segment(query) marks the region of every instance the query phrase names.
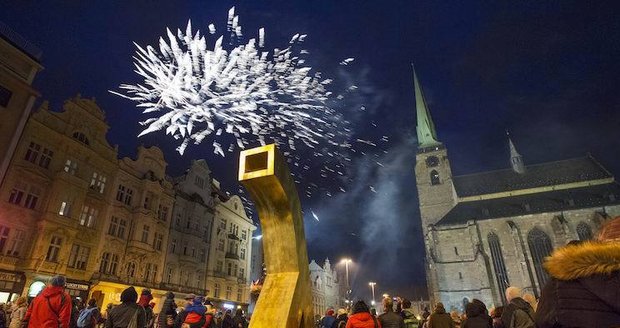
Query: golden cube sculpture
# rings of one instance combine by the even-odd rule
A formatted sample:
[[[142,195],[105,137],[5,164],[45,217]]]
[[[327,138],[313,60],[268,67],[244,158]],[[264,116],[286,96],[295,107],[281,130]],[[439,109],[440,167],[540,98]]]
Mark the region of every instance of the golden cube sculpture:
[[[261,224],[264,258],[267,274],[254,311],[250,321],[250,328],[313,328],[312,301],[307,252],[303,221],[298,194],[287,164],[274,145],[268,145],[242,151],[240,155],[239,180],[247,189],[256,206]]]

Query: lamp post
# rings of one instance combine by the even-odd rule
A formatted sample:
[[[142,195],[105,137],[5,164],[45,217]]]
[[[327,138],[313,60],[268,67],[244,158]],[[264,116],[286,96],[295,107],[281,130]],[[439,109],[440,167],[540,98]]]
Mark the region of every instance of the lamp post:
[[[369,282],[369,285],[371,289],[372,297],[372,304],[374,307],[375,303],[375,288],[376,282]]]
[[[353,261],[349,258],[345,258],[340,262],[344,262],[345,266],[346,287],[346,289],[345,298],[347,302],[348,303],[351,292],[350,284],[349,279],[349,263]]]

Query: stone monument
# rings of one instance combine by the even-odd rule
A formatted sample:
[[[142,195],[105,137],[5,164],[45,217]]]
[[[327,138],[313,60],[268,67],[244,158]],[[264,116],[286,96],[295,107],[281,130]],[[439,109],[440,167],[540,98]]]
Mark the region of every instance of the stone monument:
[[[274,144],[264,146],[242,151],[240,155],[239,180],[247,189],[256,206],[261,224],[264,255],[267,275],[250,322],[250,328],[313,328],[312,301],[307,252],[303,221],[298,193],[285,160],[277,150]]]

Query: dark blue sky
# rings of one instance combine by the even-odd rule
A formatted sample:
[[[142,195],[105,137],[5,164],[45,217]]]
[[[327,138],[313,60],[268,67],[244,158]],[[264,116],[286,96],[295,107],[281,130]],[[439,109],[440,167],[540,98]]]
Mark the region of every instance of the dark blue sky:
[[[132,70],[133,40],[141,45],[154,44],[167,27],[182,29],[191,18],[194,28],[205,30],[212,21],[221,29],[225,23],[227,10],[235,4],[246,36],[254,34],[259,27],[266,27],[267,49],[285,45],[294,33],[308,33],[305,46],[311,53],[310,65],[337,80],[349,79],[360,88],[357,100],[369,109],[354,120],[360,137],[376,140],[387,134],[391,142],[368,153],[377,156],[387,167],[379,169],[366,159],[358,159],[350,170],[355,178],[348,193],[332,197],[302,199],[307,213],[311,208],[322,220],[306,222],[310,258],[351,256],[356,262],[352,276],[358,297],[366,296],[368,280],[377,280],[378,293],[399,291],[409,296],[424,285],[422,261],[423,254],[413,173],[414,157],[414,103],[410,64],[414,62],[432,111],[440,140],[447,145],[454,174],[461,174],[508,167],[508,152],[504,130],[509,129],[527,164],[592,154],[614,173],[620,172],[618,127],[620,122],[620,63],[620,28],[617,17],[620,13],[614,1],[558,1],[546,3],[538,1],[491,2],[387,1],[318,1],[169,1],[158,3],[151,1],[69,1],[64,2],[0,1],[0,19],[42,49],[44,70],[34,84],[58,110],[63,101],[79,92],[85,97],[94,97],[105,111],[111,128],[108,139],[119,146],[121,156],[133,156],[138,143],[163,147],[173,176],[183,171],[192,158],[207,158],[216,176],[228,190],[235,191],[235,156],[220,158],[213,155],[209,143],[191,147],[184,157],[174,152],[175,144],[160,132],[137,140],[141,115],[132,103],[107,92],[125,82],[139,82]],[[356,57],[354,64],[344,72],[338,62],[347,57]],[[369,191],[369,185],[377,189],[376,194]]]

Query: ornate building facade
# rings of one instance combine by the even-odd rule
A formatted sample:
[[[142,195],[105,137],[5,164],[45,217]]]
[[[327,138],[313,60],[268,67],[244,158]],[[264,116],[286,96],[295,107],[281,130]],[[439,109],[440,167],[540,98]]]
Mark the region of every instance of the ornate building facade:
[[[338,274],[336,270],[332,268],[329,259],[326,259],[322,267],[313,260],[309,263],[310,276],[314,314],[323,316],[328,308],[332,308],[336,310],[339,308],[344,308],[344,296],[342,296]]]
[[[463,309],[465,304],[475,297],[491,307],[504,304],[504,290],[509,286],[518,286],[538,297],[542,288],[549,278],[542,265],[544,259],[554,249],[576,239],[582,240],[591,238],[606,219],[620,215],[620,186],[606,169],[591,156],[530,165],[525,165],[512,140],[508,140],[511,168],[453,177],[446,146],[439,140],[419,83],[414,72],[417,120],[418,150],[416,157],[415,171],[421,218],[425,240],[427,280],[431,303],[442,301],[448,309]]]

